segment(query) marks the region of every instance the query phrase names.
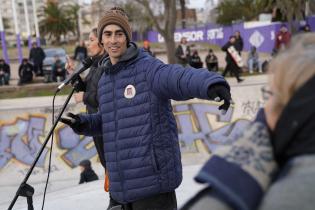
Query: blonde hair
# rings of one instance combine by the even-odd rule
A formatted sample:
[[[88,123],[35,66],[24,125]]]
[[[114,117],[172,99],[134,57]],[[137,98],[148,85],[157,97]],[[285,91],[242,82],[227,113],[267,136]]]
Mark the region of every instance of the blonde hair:
[[[285,106],[289,101],[296,91],[315,75],[315,34],[308,34],[298,35],[292,39],[290,47],[286,50],[282,52],[270,63],[269,70],[271,74],[270,79],[270,85],[272,86],[274,97],[273,109],[278,112],[281,112]]]

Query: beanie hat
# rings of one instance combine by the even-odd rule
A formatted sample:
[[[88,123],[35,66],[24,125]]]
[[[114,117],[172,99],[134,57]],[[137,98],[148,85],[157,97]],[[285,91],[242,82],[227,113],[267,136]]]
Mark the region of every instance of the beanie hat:
[[[128,44],[132,37],[132,31],[129,22],[128,18],[125,12],[122,8],[118,7],[114,7],[109,10],[105,12],[105,14],[100,20],[98,24],[98,30],[97,28],[98,35],[98,39],[99,43],[102,43],[102,36],[103,30],[107,25],[114,24],[120,26],[123,30],[127,38],[127,42]]]
[[[91,168],[91,164],[90,160],[82,160],[79,164],[79,166],[81,166],[85,168]]]

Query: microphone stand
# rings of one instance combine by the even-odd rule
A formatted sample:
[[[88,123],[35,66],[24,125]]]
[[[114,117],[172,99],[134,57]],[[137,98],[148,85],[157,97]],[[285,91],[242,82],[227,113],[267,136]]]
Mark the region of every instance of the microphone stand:
[[[41,155],[45,148],[45,147],[53,133],[53,132],[57,125],[69,102],[78,84],[78,80],[76,80],[73,85],[71,93],[68,96],[66,100],[63,105],[62,109],[50,130],[47,137],[46,138],[35,158],[31,166],[22,182],[19,187],[8,209],[8,210],[12,210],[13,207],[17,200],[19,196],[25,197],[27,198],[28,210],[34,210],[33,206],[32,197],[34,193],[34,188],[28,184],[27,183],[27,182]],[[57,88],[57,92],[61,91]]]

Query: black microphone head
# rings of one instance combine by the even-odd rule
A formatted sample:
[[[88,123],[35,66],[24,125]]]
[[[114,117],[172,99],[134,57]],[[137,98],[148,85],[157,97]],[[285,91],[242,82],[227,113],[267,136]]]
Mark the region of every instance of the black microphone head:
[[[93,63],[94,62],[92,58],[93,57],[89,57],[85,58],[82,62],[82,63],[85,69],[89,68]]]

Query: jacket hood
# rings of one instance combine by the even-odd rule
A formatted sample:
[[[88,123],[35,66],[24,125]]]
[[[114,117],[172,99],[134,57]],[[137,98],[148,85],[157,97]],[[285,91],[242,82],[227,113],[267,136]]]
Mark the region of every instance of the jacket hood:
[[[272,142],[274,150],[276,160],[280,166],[284,164],[291,158],[295,156],[307,154],[315,154],[315,97],[314,93],[315,87],[315,76],[314,76],[294,94],[282,112],[276,125],[272,138]]]

